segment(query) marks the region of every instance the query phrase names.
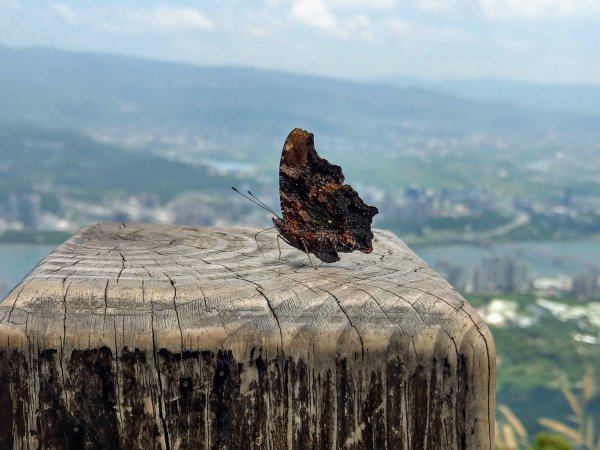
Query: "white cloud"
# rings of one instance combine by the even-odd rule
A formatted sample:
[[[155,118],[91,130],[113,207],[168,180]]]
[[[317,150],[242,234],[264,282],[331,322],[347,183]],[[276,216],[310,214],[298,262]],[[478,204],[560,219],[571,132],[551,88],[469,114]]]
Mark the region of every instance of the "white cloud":
[[[229,10],[224,14],[219,15],[219,22],[221,30],[236,36],[244,35],[254,39],[273,39],[269,43],[269,47],[275,42],[280,42],[282,38],[286,35],[286,26],[289,25],[289,17],[284,13],[276,12],[253,9],[241,15],[239,11],[233,12]]]
[[[339,18],[335,13],[352,12],[358,12],[390,9],[396,6],[396,0],[292,0],[292,10],[291,17],[308,25],[324,29],[332,29],[339,25]],[[267,0],[267,5],[272,6],[275,4],[279,4],[281,0]]]
[[[14,10],[19,10],[21,6],[21,1],[19,0],[0,0],[0,8],[6,8]]]
[[[419,9],[426,11],[437,13],[456,11],[459,11],[465,8],[466,3],[473,3],[462,0],[415,0],[415,6]]]
[[[483,14],[489,18],[507,18],[518,17],[534,19],[553,17],[565,17],[595,15],[600,13],[600,3],[596,0],[489,0],[480,0]]]
[[[411,24],[401,19],[397,18],[391,18],[386,21],[387,27],[393,32],[397,34],[407,34],[412,33],[413,28]]]
[[[343,7],[351,9],[344,12],[340,11],[334,12],[335,7],[342,4],[342,0],[295,0],[290,16],[292,20],[303,25],[319,29],[329,34],[338,38],[347,39],[357,38],[364,39],[372,39],[374,36],[374,28],[371,17],[366,13],[355,11],[353,7],[366,2],[359,0],[348,0]],[[373,4],[370,7],[376,7],[394,3],[389,0],[372,0]]]
[[[416,7],[422,10],[435,13],[448,13],[452,12],[472,14],[478,14],[490,19],[519,18],[533,19],[548,18],[555,18],[592,15],[600,14],[600,2],[596,0],[414,0]]]
[[[345,28],[345,32],[347,36],[356,36],[360,37],[364,39],[371,39],[374,37],[373,28],[371,21],[367,15],[361,14],[355,14],[349,18],[346,24]]]
[[[502,36],[494,39],[494,44],[499,48],[505,52],[512,55],[525,55],[533,53],[533,47],[531,43],[525,40],[506,36]]]
[[[326,3],[333,8],[338,9],[370,9],[381,10],[390,9],[396,6],[396,0],[325,0]]]
[[[463,29],[444,26],[435,26],[410,22],[397,18],[390,18],[385,21],[387,28],[392,34],[408,39],[413,39],[419,42],[429,41],[452,42],[466,42],[471,39],[471,35]]]
[[[70,24],[74,24],[78,22],[79,18],[79,14],[75,10],[63,3],[56,3],[52,5],[52,10],[62,18],[66,22]]]
[[[308,26],[326,30],[336,30],[339,26],[337,18],[323,1],[319,0],[297,0],[292,7],[291,16],[293,19]]]
[[[153,25],[158,27],[171,28],[188,28],[205,30],[209,30],[215,28],[212,22],[202,11],[192,8],[184,7],[162,6],[157,6],[148,13],[138,12],[141,20],[149,25]]]
[[[157,5],[152,8],[136,9],[129,7],[102,7],[76,10],[63,3],[54,3],[51,10],[68,23],[100,28],[106,31],[117,32],[148,32],[164,30],[212,30],[214,26],[213,22],[201,11],[195,8]]]
[[[420,9],[427,11],[438,12],[447,12],[450,8],[449,6],[450,2],[446,2],[442,0],[415,0],[415,6]]]

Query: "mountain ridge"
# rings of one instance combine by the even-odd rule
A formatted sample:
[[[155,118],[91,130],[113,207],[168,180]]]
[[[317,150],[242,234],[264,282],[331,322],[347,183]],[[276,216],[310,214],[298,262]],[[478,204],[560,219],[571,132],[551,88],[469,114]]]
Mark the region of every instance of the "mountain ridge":
[[[506,80],[490,77],[481,77],[450,80],[429,80],[399,75],[378,78],[377,81],[400,87],[417,86],[434,90],[478,102],[483,102],[495,104],[502,103],[544,112],[565,112],[586,115],[600,116],[600,85],[588,83],[539,83],[523,80]]]
[[[118,55],[70,52],[45,48],[15,48],[0,46],[0,124],[24,123],[57,129],[70,129],[122,147],[133,136],[135,150],[146,151],[184,161],[197,161],[207,157],[256,162],[272,168],[274,159],[271,153],[260,149],[279,148],[289,130],[298,127],[311,130],[332,153],[346,153],[349,160],[364,162],[364,151],[384,154],[421,149],[424,153],[432,140],[457,141],[454,151],[463,151],[473,144],[491,148],[508,143],[510,148],[540,144],[558,147],[594,148],[600,140],[596,117],[570,113],[538,112],[505,104],[485,104],[421,86],[399,87],[380,82],[363,82],[236,66],[199,66]]]
[[[249,114],[264,119],[276,114],[293,118],[309,119],[332,124],[340,117],[347,121],[366,123],[365,118],[377,115],[392,123],[397,116],[401,119],[426,119],[445,129],[444,121],[450,113],[457,128],[497,126],[497,116],[523,116],[527,113],[509,105],[487,105],[446,92],[429,89],[425,86],[399,87],[380,81],[371,83],[236,66],[199,66],[182,63],[172,63],[119,55],[71,52],[40,47],[17,49],[0,45],[0,95],[12,101],[9,113],[14,119],[19,117],[46,122],[43,112],[65,122],[106,121],[111,114],[119,125],[128,116],[118,109],[136,105],[156,120],[168,120],[168,116],[155,103],[161,103],[180,122],[186,123],[193,113],[210,113],[215,118],[224,119],[218,115],[229,115],[235,120],[237,115]],[[7,112],[0,109],[0,118],[7,116]],[[207,120],[209,125],[215,125],[215,120]],[[185,108],[189,115],[178,113]],[[38,98],[34,103],[30,97],[34,95]],[[257,125],[250,119],[249,125]]]

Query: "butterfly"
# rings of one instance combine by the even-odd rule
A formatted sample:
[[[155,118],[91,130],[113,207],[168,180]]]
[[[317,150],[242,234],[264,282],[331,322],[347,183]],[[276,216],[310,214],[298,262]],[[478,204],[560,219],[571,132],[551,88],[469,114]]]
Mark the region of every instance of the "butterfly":
[[[282,218],[273,218],[273,223],[283,240],[290,245],[308,254],[312,254],[325,263],[331,263],[341,260],[337,252],[350,252],[358,250],[364,253],[372,252],[372,239],[371,222],[378,211],[376,207],[367,205],[350,185],[344,183],[344,177],[341,167],[330,163],[316,152],[313,133],[297,128],[290,132],[283,147],[279,169],[279,183]]]
[[[272,220],[280,238],[289,245],[306,253],[313,267],[310,253],[325,263],[332,263],[340,260],[338,252],[346,253],[358,250],[364,253],[371,253],[373,234],[371,230],[372,219],[379,212],[376,207],[367,205],[350,185],[344,183],[344,177],[341,167],[331,164],[327,160],[320,157],[316,151],[312,133],[296,128],[290,132],[283,146],[279,169],[279,186],[282,217],[278,216],[260,200],[250,192],[252,200],[233,188],[237,192],[268,210],[276,216]]]

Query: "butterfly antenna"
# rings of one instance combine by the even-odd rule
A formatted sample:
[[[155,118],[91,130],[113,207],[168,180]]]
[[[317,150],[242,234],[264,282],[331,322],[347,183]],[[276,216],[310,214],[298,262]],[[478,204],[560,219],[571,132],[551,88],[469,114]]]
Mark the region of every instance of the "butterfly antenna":
[[[280,218],[278,214],[270,207],[267,205],[260,199],[250,191],[248,189],[247,193],[253,198],[260,203],[263,207],[267,209],[273,214],[277,217]]]
[[[248,200],[252,202],[271,213],[278,217],[271,209],[264,205],[258,202],[252,198],[242,193],[234,187],[233,186],[230,188]]]

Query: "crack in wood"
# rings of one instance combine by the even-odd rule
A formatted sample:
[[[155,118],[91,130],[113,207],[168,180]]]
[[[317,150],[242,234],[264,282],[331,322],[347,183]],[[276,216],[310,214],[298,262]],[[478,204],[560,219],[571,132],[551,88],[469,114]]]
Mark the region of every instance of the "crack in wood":
[[[177,306],[177,288],[174,280],[166,273],[164,273],[171,285],[173,290],[173,294],[172,301],[180,336],[180,352],[181,358],[183,358],[184,344],[183,332],[180,319],[179,312]]]
[[[10,323],[11,317],[15,309],[17,303],[21,294],[26,287],[33,281],[33,278],[30,278],[30,279],[23,283],[20,290],[19,291],[16,296],[15,300],[14,300],[8,313],[8,319],[5,321]],[[0,323],[4,322],[6,315],[5,313],[5,315],[0,321]]]
[[[108,305],[108,290],[110,279],[107,279],[106,281],[106,285],[105,285],[103,298],[104,302],[104,311],[103,315],[105,324],[106,320]]]
[[[140,268],[141,266],[146,272],[150,278],[154,278],[154,277],[147,267],[143,264],[140,264]]]
[[[196,280],[200,283],[204,281],[198,276],[199,275],[206,275],[195,267],[191,265],[186,265],[181,263],[176,260],[170,255],[165,254],[154,250],[150,250],[155,253],[168,258],[172,261],[177,265],[190,269],[194,270],[198,275],[197,275],[193,275]],[[209,312],[208,305],[207,306],[206,296],[201,286],[199,285],[197,286],[200,291],[202,295],[206,313]],[[154,260],[157,265],[159,265],[158,261]],[[169,275],[164,274],[167,276]]]
[[[285,354],[284,349],[283,341],[283,337],[281,325],[278,317],[275,312],[275,309],[273,308],[269,299],[261,289],[262,288],[256,287],[256,291],[264,298],[267,304],[267,306],[277,325],[279,332],[281,350],[282,354]]]
[[[153,360],[156,372],[159,391],[159,396],[157,400],[158,406],[159,418],[161,422],[163,430],[163,437],[165,444],[167,450],[171,449],[168,426],[165,417],[163,404],[165,400],[160,365],[158,357],[159,357],[156,343],[156,339],[154,321],[153,299],[150,300],[151,308],[151,325],[152,347]]]
[[[67,268],[72,267],[80,263],[81,261],[82,260],[77,260],[71,264],[65,265],[66,266],[61,266],[55,269],[48,272],[47,272],[48,274],[55,273]]]
[[[115,379],[117,402],[117,412],[119,419],[118,425],[119,423],[120,434],[122,433],[123,415],[123,411],[121,407],[121,386],[119,380],[119,376],[121,372],[119,366],[119,348],[118,346],[117,335],[116,318],[113,318],[114,344],[114,360],[116,368]]]
[[[361,351],[361,359],[364,359],[365,351],[363,338],[355,324],[354,324],[347,311],[342,305],[338,297],[328,290],[321,288],[317,288],[325,292],[334,298],[334,299],[345,316],[350,326],[353,328],[357,335],[360,343]]]
[[[118,284],[123,271],[125,270],[125,264],[126,260],[122,252],[119,252],[119,254],[121,258],[121,262],[122,266],[118,274],[116,279],[116,283]]]
[[[61,339],[59,359],[59,364],[61,375],[62,384],[62,388],[64,396],[65,405],[68,405],[68,396],[66,386],[66,381],[64,372],[63,361],[66,359],[64,354],[66,343],[66,336],[67,308],[67,299],[68,293],[72,283],[70,283],[66,288],[64,292],[63,299],[63,304],[62,302],[64,312],[63,319],[63,326]]]
[[[487,378],[488,398],[488,418],[489,426],[490,446],[493,446],[493,441],[494,431],[492,430],[493,424],[493,409],[494,405],[491,404],[490,400],[492,397],[491,372],[492,372],[491,363],[491,358],[487,335],[485,337],[478,323],[474,320],[472,316],[468,311],[464,310],[464,302],[460,308],[466,315],[470,318],[484,342],[487,356],[487,366],[488,374]]]

